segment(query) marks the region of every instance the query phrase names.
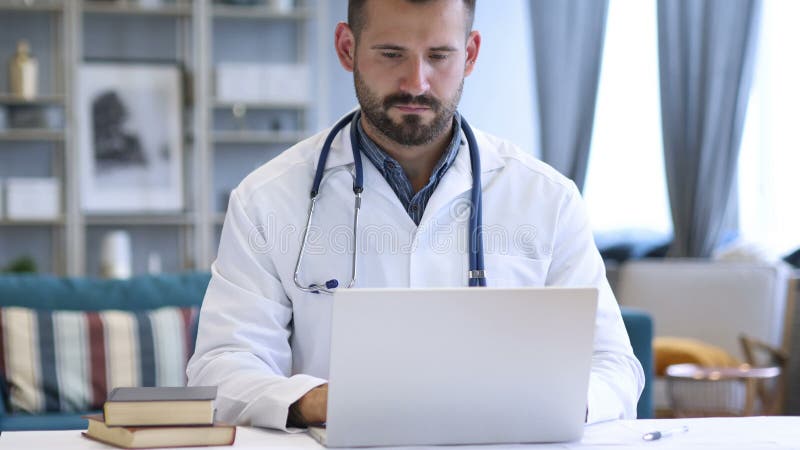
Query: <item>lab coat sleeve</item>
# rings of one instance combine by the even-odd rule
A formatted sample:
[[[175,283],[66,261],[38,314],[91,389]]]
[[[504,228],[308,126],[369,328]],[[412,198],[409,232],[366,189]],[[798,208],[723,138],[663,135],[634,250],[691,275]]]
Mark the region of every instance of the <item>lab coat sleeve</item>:
[[[553,240],[552,259],[546,284],[556,286],[595,286],[600,290],[595,325],[594,345],[587,401],[588,412],[587,423],[616,419],[631,419],[636,417],[636,406],[644,385],[644,374],[640,363],[633,353],[629,338],[622,319],[619,307],[607,281],[603,262],[595,245],[585,206],[577,188],[573,185],[558,210],[557,226]]]
[[[290,345],[292,306],[283,289],[269,255],[259,245],[265,232],[249,218],[239,192],[234,190],[222,232],[218,256],[211,269],[212,276],[201,309],[195,352],[187,367],[188,385],[212,385],[218,387],[216,406],[218,420],[241,425],[251,425],[285,430],[289,406],[313,388],[326,382],[322,379],[300,374],[291,376],[292,352]]]

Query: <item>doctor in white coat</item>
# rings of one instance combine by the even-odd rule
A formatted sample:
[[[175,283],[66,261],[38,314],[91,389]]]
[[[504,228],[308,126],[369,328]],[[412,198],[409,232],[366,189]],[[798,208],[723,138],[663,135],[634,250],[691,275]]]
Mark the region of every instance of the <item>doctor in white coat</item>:
[[[358,229],[357,287],[444,287],[468,285],[468,228],[472,182],[470,154],[463,132],[454,120],[464,78],[472,72],[480,46],[481,34],[471,30],[475,0],[351,0],[347,23],[337,25],[335,47],[343,68],[353,72],[360,106],[358,137],[378,149],[387,167],[377,168],[373,159],[363,158],[364,186]],[[232,193],[211,280],[202,307],[195,353],[186,368],[190,385],[218,385],[218,418],[228,422],[281,429],[325,420],[331,308],[331,295],[303,292],[293,278],[308,213],[312,180],[328,129],[296,145],[247,176]],[[587,422],[633,417],[644,382],[643,371],[632,350],[617,304],[606,280],[604,266],[596,248],[581,196],[571,181],[508,142],[475,130],[480,159],[487,286],[597,286],[600,292],[587,405]],[[354,165],[350,124],[337,134],[331,146],[298,280],[302,286],[334,279],[346,283],[351,277],[354,201],[353,183]],[[404,186],[412,195],[410,200],[398,194]],[[394,164],[402,167],[400,172],[385,171]]]

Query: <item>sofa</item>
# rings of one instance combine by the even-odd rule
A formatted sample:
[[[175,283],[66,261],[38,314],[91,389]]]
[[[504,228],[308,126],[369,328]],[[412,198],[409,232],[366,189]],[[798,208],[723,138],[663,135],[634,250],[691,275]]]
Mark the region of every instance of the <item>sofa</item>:
[[[637,417],[640,419],[654,418],[653,387],[654,371],[652,343],[653,339],[653,321],[649,313],[640,309],[629,307],[621,307],[622,317],[631,342],[634,354],[640,362],[643,368],[645,376],[645,385],[637,405]]]
[[[86,429],[87,423],[81,416],[100,411],[106,391],[98,392],[97,384],[106,389],[117,382],[166,385],[176,385],[185,382],[185,374],[179,372],[194,347],[198,309],[201,304],[209,279],[209,273],[188,273],[182,274],[135,277],[127,280],[105,280],[86,278],[61,278],[46,276],[0,276],[0,323],[6,331],[14,329],[17,337],[1,342],[0,387],[3,391],[0,406],[0,430]],[[648,314],[632,309],[625,309],[622,314],[637,357],[642,361],[648,381],[639,403],[639,417],[652,417],[650,382],[652,375],[652,323]],[[51,391],[62,389],[57,395],[39,392],[25,376],[41,379],[38,384],[43,385],[49,379]],[[83,368],[79,371],[87,380],[76,380],[74,374],[55,377],[54,372],[63,373],[75,365]],[[43,410],[35,413],[12,412],[12,403],[20,411],[20,405]],[[62,378],[71,379],[73,388],[65,388]],[[15,370],[17,383],[8,382]],[[82,365],[74,362],[82,358],[89,361]],[[175,341],[186,341],[176,347]],[[176,331],[185,327],[186,333]],[[112,368],[114,363],[123,368]]]
[[[201,303],[210,277],[209,273],[188,273],[184,274],[134,277],[128,280],[106,280],[86,278],[61,278],[46,276],[0,276],[0,314],[6,329],[31,316],[30,311],[15,310],[10,307],[23,307],[39,311],[58,310],[62,317],[54,318],[50,315],[41,314],[37,319],[40,330],[43,321],[57,322],[63,317],[69,323],[80,322],[83,318],[74,315],[100,311],[116,310],[129,313],[134,317],[141,317],[146,311],[162,311],[168,307],[182,308],[196,311]],[[10,368],[10,348],[14,342],[4,342],[5,348],[4,371],[0,373],[3,400],[0,404],[0,430],[85,429],[88,422],[80,417],[85,414],[99,412],[103,395],[87,410],[75,410],[79,402],[74,400],[71,405],[62,405],[62,409],[72,411],[30,414],[10,412],[13,388],[4,377]],[[101,319],[109,332],[113,328],[125,328],[126,318],[119,313]],[[189,334],[185,339],[185,349],[193,349],[197,315],[193,314],[188,321]],[[69,351],[81,345],[64,338],[74,326],[59,333],[60,337],[54,345],[64,344],[65,350]],[[157,328],[157,321],[169,325],[169,317],[157,312],[154,316],[153,329]],[[142,348],[142,360],[146,360],[157,351],[152,348]],[[185,363],[183,359],[172,366],[172,378],[185,374],[174,374]],[[124,333],[109,333],[108,340],[124,341]],[[166,342],[158,347],[167,348],[180,338],[165,336]],[[45,378],[51,371],[39,370]],[[113,377],[113,371],[108,371],[106,377]],[[40,348],[46,344],[40,341]],[[79,341],[78,336],[71,340]],[[16,344],[20,348],[26,345]],[[43,367],[47,364],[35,364]]]

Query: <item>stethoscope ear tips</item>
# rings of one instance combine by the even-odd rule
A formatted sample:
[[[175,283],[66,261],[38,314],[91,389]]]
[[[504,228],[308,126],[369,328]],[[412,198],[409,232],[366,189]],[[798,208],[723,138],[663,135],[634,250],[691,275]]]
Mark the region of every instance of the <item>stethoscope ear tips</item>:
[[[339,284],[338,280],[334,279],[333,279],[326,281],[325,285],[328,290],[337,288]]]

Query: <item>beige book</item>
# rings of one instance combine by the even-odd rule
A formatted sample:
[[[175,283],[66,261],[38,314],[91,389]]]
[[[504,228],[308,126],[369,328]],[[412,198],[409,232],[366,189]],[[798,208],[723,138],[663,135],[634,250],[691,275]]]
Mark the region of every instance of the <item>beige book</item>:
[[[103,415],[86,416],[89,424],[87,431],[83,433],[84,437],[123,448],[189,447],[198,446],[215,446],[232,445],[235,439],[236,427],[231,425],[221,423],[205,426],[182,426],[124,427],[108,426],[103,420]]]

